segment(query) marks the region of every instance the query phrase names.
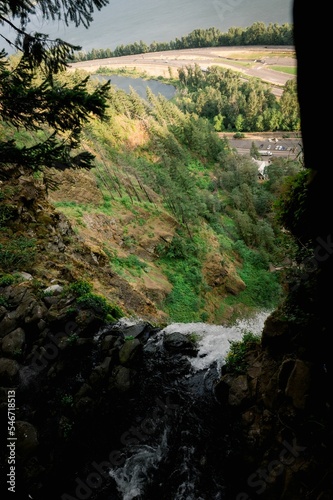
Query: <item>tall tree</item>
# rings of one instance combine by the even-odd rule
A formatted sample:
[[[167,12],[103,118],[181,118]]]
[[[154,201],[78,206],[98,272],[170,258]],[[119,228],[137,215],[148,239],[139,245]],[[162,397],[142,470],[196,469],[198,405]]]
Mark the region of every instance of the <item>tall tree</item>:
[[[297,93],[297,84],[295,80],[290,80],[286,82],[283,93],[280,100],[280,106],[282,121],[282,128],[285,130],[300,130],[300,113],[298,100]]]
[[[17,51],[17,56],[9,58],[5,48],[0,50],[0,120],[6,124],[7,128],[23,129],[29,131],[33,134],[42,129],[46,133],[43,141],[37,140],[29,147],[19,145],[12,137],[1,137],[0,142],[0,177],[7,177],[22,167],[40,171],[44,167],[54,167],[63,169],[71,167],[83,167],[88,168],[92,166],[93,155],[87,152],[73,153],[79,146],[80,134],[85,123],[92,117],[103,118],[107,107],[107,95],[110,84],[98,85],[91,90],[88,89],[89,76],[74,84],[63,83],[57,78],[58,74],[66,70],[75,52],[81,48],[60,39],[50,39],[47,34],[38,32],[32,33],[28,30],[29,23],[33,17],[44,20],[61,21],[66,25],[72,24],[76,26],[82,25],[88,28],[91,22],[94,9],[100,10],[104,6],[108,4],[108,0],[17,0],[9,0],[0,2],[0,37],[8,47]],[[7,36],[8,28],[13,36]]]

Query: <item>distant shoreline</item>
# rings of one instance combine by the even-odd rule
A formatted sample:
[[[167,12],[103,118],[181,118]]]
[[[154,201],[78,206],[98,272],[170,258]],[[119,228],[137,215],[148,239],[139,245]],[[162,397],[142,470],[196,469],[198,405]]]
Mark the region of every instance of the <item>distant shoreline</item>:
[[[93,73],[102,67],[115,70],[125,68],[144,72],[152,77],[177,78],[179,68],[189,65],[197,64],[203,69],[213,65],[237,71],[249,77],[255,77],[272,85],[277,96],[281,96],[283,87],[287,81],[296,77],[270,68],[271,66],[296,68],[296,61],[295,50],[293,46],[237,46],[233,47],[220,47],[174,50],[100,59],[70,63],[68,71],[82,70]]]

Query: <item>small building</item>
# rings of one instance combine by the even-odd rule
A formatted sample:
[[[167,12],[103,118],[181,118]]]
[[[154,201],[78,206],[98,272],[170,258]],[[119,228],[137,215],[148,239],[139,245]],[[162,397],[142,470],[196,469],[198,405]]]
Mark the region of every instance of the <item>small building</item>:
[[[254,162],[257,164],[258,168],[258,174],[259,180],[267,180],[268,178],[266,171],[267,166],[270,165],[271,161],[270,160],[266,161],[262,160],[258,160],[254,158],[252,158],[253,162]]]

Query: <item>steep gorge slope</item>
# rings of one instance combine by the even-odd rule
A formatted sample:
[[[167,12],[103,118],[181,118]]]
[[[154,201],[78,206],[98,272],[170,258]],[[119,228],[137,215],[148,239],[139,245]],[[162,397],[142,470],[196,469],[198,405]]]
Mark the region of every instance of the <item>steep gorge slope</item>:
[[[283,296],[283,269],[290,264],[289,252],[290,242],[275,219],[273,206],[280,193],[284,178],[294,174],[301,166],[296,160],[277,161],[272,164],[268,182],[259,182],[257,167],[249,156],[241,158],[230,146],[226,138],[219,137],[215,130],[225,126],[236,130],[241,124],[252,127],[267,127],[274,116],[288,130],[299,122],[288,118],[297,112],[293,84],[288,86],[281,110],[268,86],[255,80],[242,82],[236,74],[213,67],[209,74],[197,68],[183,70],[182,89],[176,99],[169,101],[147,89],[146,99],[141,98],[132,88],[128,94],[112,86],[108,96],[108,110],[104,121],[88,123],[82,136],[81,153],[95,155],[95,168],[91,171],[46,171],[34,175],[35,182],[46,185],[48,199],[55,208],[67,217],[77,238],[67,242],[69,253],[81,253],[74,248],[80,241],[91,249],[95,261],[103,262],[137,294],[153,302],[158,314],[170,321],[195,321],[224,322],[257,309],[272,309]],[[37,139],[27,132],[17,132],[1,124],[2,134],[10,141],[14,136],[22,147],[32,146],[46,135],[44,130],[39,130]],[[59,84],[66,86],[88,77],[86,72],[59,74]],[[95,283],[96,290],[114,299],[113,292],[97,282],[94,274],[84,273],[84,278]],[[121,305],[139,317],[146,312],[127,306],[120,296]],[[227,105],[228,99],[238,102],[235,108]],[[10,195],[2,201],[5,205],[11,203]],[[89,85],[94,89],[97,80],[90,80]],[[225,117],[218,113],[222,105]],[[282,269],[281,273],[272,273],[274,269]]]
[[[48,190],[48,199],[56,208],[68,217],[78,238],[105,258],[111,269],[135,291],[152,302],[165,318],[180,320],[207,320],[213,322],[226,321],[249,310],[266,306],[246,299],[228,303],[228,298],[235,297],[248,287],[240,275],[244,259],[234,245],[240,236],[232,217],[229,194],[220,187],[221,165],[217,155],[230,155],[231,161],[237,163],[225,140],[219,139],[213,130],[204,121],[192,120],[181,113],[176,106],[162,98],[151,97],[154,108],[153,114],[134,93],[130,97],[119,91],[113,95],[115,109],[111,109],[109,123],[85,130],[83,148],[96,154],[96,168],[91,171],[48,172],[46,179],[58,188]],[[257,179],[256,167],[248,160],[243,160],[244,176],[248,175],[255,190],[259,189],[266,196]],[[187,140],[192,141],[195,151],[183,144],[179,129],[189,128]],[[138,108],[144,118],[132,117],[134,107]],[[263,266],[269,280],[269,266],[264,257]],[[204,140],[206,144],[199,155],[196,151]],[[134,310],[135,315],[142,316],[144,311]],[[276,254],[270,257],[279,261],[278,248]],[[261,224],[261,216],[256,223]]]
[[[70,220],[79,239],[96,253],[104,256],[110,266],[133,290],[142,295],[155,304],[156,310],[163,309],[163,303],[173,289],[165,270],[159,261],[160,250],[163,246],[171,244],[179,224],[174,216],[164,208],[161,198],[147,186],[135,186],[141,197],[145,196],[144,191],[149,191],[149,197],[154,200],[154,207],[140,203],[126,204],[113,200],[111,213],[104,213],[102,194],[96,184],[96,177],[91,173],[67,173],[57,175],[61,186],[59,190],[50,193],[49,198]],[[225,255],[223,265],[220,253],[218,239],[209,228],[202,227],[201,234],[203,241],[209,248],[203,262],[198,263],[202,268],[204,279],[210,289],[205,292],[207,312],[211,308],[210,319],[214,322],[215,308],[220,300],[230,294],[235,295],[246,287],[236,270],[241,264],[240,260],[233,263],[229,256]],[[74,199],[78,206],[82,204],[86,207],[79,214],[75,206],[66,204]],[[132,310],[137,316],[146,317],[143,310]],[[128,176],[127,182],[136,183],[136,178]],[[161,316],[167,318],[167,314],[160,311]],[[95,278],[91,275],[90,280]]]

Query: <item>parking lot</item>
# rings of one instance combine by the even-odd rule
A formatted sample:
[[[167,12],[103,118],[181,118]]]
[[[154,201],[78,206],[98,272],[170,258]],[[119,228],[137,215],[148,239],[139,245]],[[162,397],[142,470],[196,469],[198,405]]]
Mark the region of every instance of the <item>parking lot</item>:
[[[236,149],[239,154],[250,155],[251,148],[253,143],[262,153],[267,152],[262,156],[270,156],[271,160],[274,157],[288,157],[294,159],[302,152],[302,139],[299,137],[284,137],[284,133],[264,134],[245,134],[244,138],[235,139],[234,134],[221,132],[219,135],[227,138],[231,147]]]

